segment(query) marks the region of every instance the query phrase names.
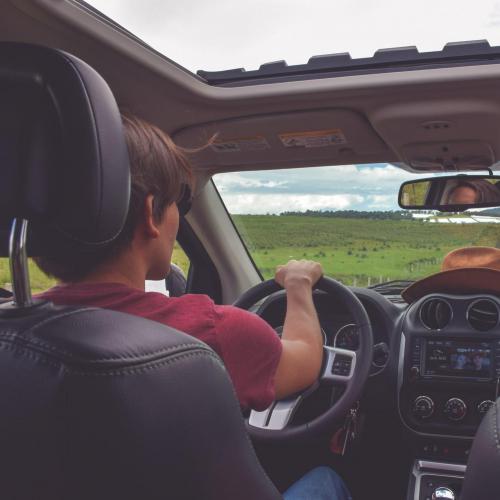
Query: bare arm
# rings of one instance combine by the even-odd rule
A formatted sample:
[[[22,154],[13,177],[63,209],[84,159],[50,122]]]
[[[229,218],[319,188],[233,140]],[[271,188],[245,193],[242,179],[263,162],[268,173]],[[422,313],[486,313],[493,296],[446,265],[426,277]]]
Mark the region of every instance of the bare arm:
[[[320,372],[323,354],[323,340],[317,314],[312,297],[312,290],[314,285],[322,275],[322,269],[320,264],[312,261],[290,261],[287,265],[278,267],[275,278],[278,283],[285,288],[287,299],[287,308],[282,336],[282,353],[275,376],[275,384],[276,398],[281,399],[306,388],[316,381]]]

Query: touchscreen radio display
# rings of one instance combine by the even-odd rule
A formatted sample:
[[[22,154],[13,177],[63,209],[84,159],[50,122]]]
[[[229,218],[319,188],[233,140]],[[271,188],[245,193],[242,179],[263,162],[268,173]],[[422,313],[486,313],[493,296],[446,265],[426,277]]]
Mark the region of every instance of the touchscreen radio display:
[[[489,378],[491,377],[491,345],[487,342],[467,342],[456,340],[429,340],[426,342],[425,357],[425,375]]]

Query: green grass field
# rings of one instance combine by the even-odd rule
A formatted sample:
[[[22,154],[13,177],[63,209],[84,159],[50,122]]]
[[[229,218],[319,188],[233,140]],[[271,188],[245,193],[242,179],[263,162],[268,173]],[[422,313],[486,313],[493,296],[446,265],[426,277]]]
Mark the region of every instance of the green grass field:
[[[443,256],[452,249],[471,245],[500,246],[500,227],[495,224],[452,224],[423,222],[418,220],[389,220],[351,219],[299,216],[270,216],[240,215],[234,217],[235,222],[249,248],[255,261],[265,278],[273,277],[276,266],[292,259],[310,259],[320,261],[326,273],[350,285],[364,286],[393,279],[417,279],[439,270]]]
[[[33,293],[39,293],[49,288],[55,284],[55,280],[48,277],[41,271],[38,268],[34,262],[30,260],[29,267],[30,281]],[[189,267],[189,261],[187,257],[180,247],[176,243],[174,250],[172,261],[180,267],[187,274]],[[0,258],[0,287],[6,287],[10,289],[10,275],[8,259],[4,258]]]
[[[443,256],[451,250],[462,246],[479,245],[500,247],[500,224],[454,224],[432,223],[415,220],[392,220],[352,219],[302,216],[236,215],[234,220],[255,261],[265,278],[273,277],[276,266],[292,259],[308,259],[320,261],[326,273],[350,285],[364,286],[393,279],[417,279],[439,270]],[[32,288],[35,293],[49,288],[55,282],[40,272],[34,263],[30,261],[30,273]],[[190,264],[183,251],[176,245],[172,260],[187,273]],[[8,286],[10,281],[7,259],[0,259],[0,286]]]

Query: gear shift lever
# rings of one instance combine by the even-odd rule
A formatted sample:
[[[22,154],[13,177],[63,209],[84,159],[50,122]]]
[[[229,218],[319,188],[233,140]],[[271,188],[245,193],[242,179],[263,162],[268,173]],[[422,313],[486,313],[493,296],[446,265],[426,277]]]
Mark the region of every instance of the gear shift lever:
[[[455,500],[456,498],[455,493],[450,489],[446,487],[439,487],[437,488],[436,488],[432,495],[432,500]]]

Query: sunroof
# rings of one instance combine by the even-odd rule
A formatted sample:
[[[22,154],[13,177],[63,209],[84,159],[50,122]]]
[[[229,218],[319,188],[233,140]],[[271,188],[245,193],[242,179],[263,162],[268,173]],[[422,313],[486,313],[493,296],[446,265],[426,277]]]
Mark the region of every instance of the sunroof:
[[[354,58],[372,57],[377,49],[410,46],[416,46],[420,52],[441,51],[447,42],[487,39],[491,45],[500,45],[500,2],[496,0],[423,0],[419,1],[381,0],[319,0],[310,3],[299,0],[218,0],[212,3],[205,0],[164,1],[160,0],[87,0],[91,5],[169,58],[194,73],[199,70],[218,71],[234,68],[257,69],[265,62],[284,60],[290,65],[306,64],[311,56],[347,52]]]

